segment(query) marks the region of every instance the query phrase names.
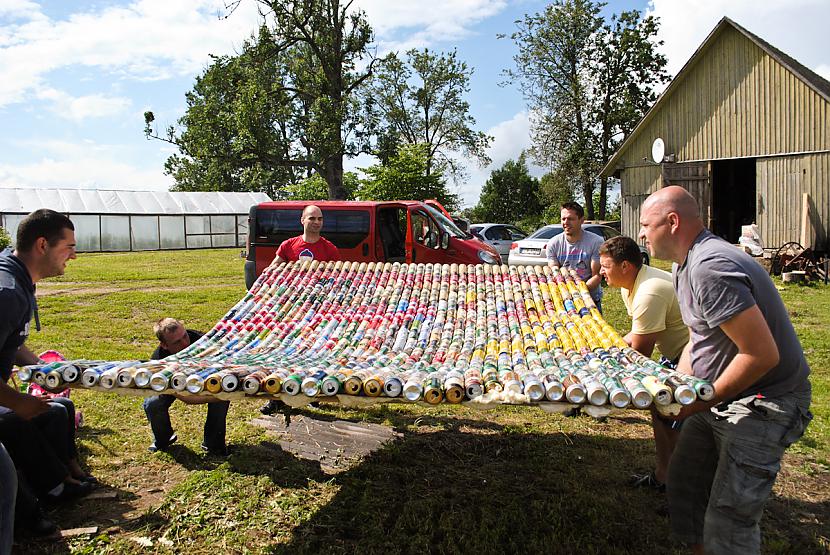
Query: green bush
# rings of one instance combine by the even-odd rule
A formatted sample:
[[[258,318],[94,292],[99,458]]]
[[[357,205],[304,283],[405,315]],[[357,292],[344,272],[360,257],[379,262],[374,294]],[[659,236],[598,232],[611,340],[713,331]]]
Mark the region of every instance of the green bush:
[[[2,227],[0,227],[0,252],[11,244],[11,238],[8,232]]]

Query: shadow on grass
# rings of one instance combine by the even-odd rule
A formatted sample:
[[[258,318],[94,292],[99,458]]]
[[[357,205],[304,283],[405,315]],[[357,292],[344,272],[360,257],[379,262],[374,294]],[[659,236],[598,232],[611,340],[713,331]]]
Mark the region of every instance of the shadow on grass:
[[[523,433],[480,434],[460,431],[456,428],[430,433],[406,433],[402,439],[386,445],[354,468],[334,477],[340,490],[333,500],[294,530],[289,543],[273,547],[273,553],[340,553],[407,552],[486,553],[525,552],[562,553],[669,552],[674,546],[668,539],[668,520],[658,514],[665,500],[656,493],[632,490],[624,486],[632,463],[638,458],[632,445],[642,440],[620,440],[600,436]]]
[[[671,539],[664,494],[631,488],[625,484],[648,440],[611,438],[602,435],[517,433],[481,434],[459,431],[463,421],[453,429],[429,433],[405,433],[402,439],[388,444],[354,468],[333,478],[340,490],[328,504],[294,530],[288,543],[272,547],[272,553],[505,553],[685,553],[685,549]],[[764,528],[765,552],[825,553],[821,538],[827,512],[826,505],[775,498],[769,504]],[[818,515],[808,527],[799,524],[798,514]],[[776,548],[786,538],[786,551]]]
[[[109,527],[115,527],[124,532],[153,529],[162,527],[167,522],[158,515],[150,513],[133,516],[127,516],[135,512],[134,502],[138,496],[131,492],[101,484],[89,496],[75,500],[69,503],[46,507],[43,514],[58,525],[61,530],[69,530],[78,528],[97,527],[97,533],[87,537],[93,537],[104,533]],[[72,552],[70,544],[75,538],[50,537],[44,538],[23,537],[16,537],[17,550],[12,553],[50,554]],[[116,495],[96,498],[96,494],[102,493]]]

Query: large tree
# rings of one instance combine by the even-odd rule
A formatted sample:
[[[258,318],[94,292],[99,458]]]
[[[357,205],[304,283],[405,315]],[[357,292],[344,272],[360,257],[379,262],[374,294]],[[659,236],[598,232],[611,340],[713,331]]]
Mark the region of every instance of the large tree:
[[[428,147],[422,143],[411,145],[402,145],[398,150],[386,163],[379,163],[364,169],[366,177],[357,193],[362,200],[419,200],[436,199],[449,211],[456,210],[459,204],[459,198],[448,190],[441,166],[434,167],[428,174]]]
[[[356,69],[368,55],[372,32],[363,12],[352,8],[352,0],[261,0],[264,23],[256,39],[245,44],[239,57],[219,59],[207,70],[188,97],[188,112],[179,122],[184,129],[180,136],[171,128],[166,139],[180,146],[180,154],[170,158],[167,167],[181,188],[189,185],[209,174],[212,187],[230,188],[233,161],[216,168],[218,158],[235,156],[240,144],[260,138],[262,147],[253,157],[270,172],[282,167],[283,183],[294,182],[314,171],[325,178],[331,199],[343,199],[347,196],[343,184],[343,157],[360,154],[367,144],[356,92],[371,73],[372,61],[361,70]],[[153,113],[146,113],[150,135]],[[203,117],[202,113],[218,114],[222,117]],[[214,86],[206,87],[204,83],[209,77]],[[196,148],[206,142],[209,148]],[[269,173],[264,179],[276,178]]]
[[[187,111],[179,120],[180,133],[171,125],[161,137],[154,130],[154,113],[145,112],[145,133],[176,145],[180,151],[169,157],[165,164],[166,173],[174,177],[176,190],[263,191],[273,198],[278,196],[281,185],[298,181],[302,174],[301,167],[284,163],[297,157],[297,128],[289,98],[282,88],[291,53],[275,56],[269,54],[272,38],[267,28],[262,28],[257,36],[245,42],[238,56],[214,57],[213,62],[196,80],[193,90],[186,94]]]
[[[397,53],[391,53],[378,63],[366,95],[366,103],[378,137],[375,153],[382,162],[390,158],[401,144],[425,144],[427,156],[426,175],[430,174],[436,165],[441,165],[457,176],[461,170],[452,155],[459,155],[477,160],[484,165],[490,162],[486,152],[492,138],[475,129],[476,122],[469,112],[469,103],[465,99],[473,71],[463,62],[459,61],[455,52],[436,54],[427,50],[410,49],[404,59]]]
[[[523,151],[518,160],[508,160],[499,168],[493,171],[483,188],[479,202],[473,210],[473,216],[479,221],[504,223],[517,221],[528,216],[536,215],[543,209],[539,199],[539,181],[529,173],[526,161],[526,155]]]
[[[538,164],[550,167],[580,192],[589,218],[594,218],[593,196],[596,189],[600,189],[599,217],[604,218],[607,195],[607,180],[598,180],[599,171],[607,162],[618,144],[633,128],[654,100],[653,88],[668,79],[663,69],[667,60],[655,51],[658,22],[654,17],[642,18],[639,12],[633,11],[614,16],[609,24],[600,13],[604,4],[586,0],[557,0],[540,13],[528,15],[517,23],[517,31],[510,35],[520,49],[515,57],[516,67],[507,72],[508,77],[517,82],[530,107],[534,157]]]

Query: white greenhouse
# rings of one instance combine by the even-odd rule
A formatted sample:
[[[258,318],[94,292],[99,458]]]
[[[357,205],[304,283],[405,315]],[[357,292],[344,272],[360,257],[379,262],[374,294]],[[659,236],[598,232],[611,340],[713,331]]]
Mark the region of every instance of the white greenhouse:
[[[73,221],[76,232],[77,250],[85,252],[108,251],[130,251],[227,247],[244,247],[247,235],[249,210],[251,206],[271,200],[265,193],[134,191],[107,190],[0,188],[0,225],[8,231],[14,243],[18,224],[28,213],[41,208],[49,208],[68,215]]]

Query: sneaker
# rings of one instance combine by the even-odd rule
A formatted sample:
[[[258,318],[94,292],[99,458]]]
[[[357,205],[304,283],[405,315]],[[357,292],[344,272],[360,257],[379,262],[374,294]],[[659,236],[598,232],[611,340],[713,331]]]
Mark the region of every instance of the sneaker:
[[[220,447],[209,447],[203,443],[201,445],[201,450],[211,456],[224,457],[228,457],[231,452],[231,448],[225,445]]]
[[[647,488],[655,490],[662,493],[666,491],[666,485],[656,479],[654,472],[650,472],[645,474],[634,474],[629,481],[629,485],[636,488]]]
[[[59,495],[46,495],[43,502],[58,503],[64,503],[89,494],[93,488],[91,484],[86,482],[72,483],[74,482],[65,482],[63,490]]]
[[[38,514],[21,525],[20,530],[26,535],[32,537],[45,537],[54,534],[58,528],[56,524],[48,519],[38,509]]]
[[[165,451],[173,444],[177,442],[177,435],[174,433],[170,438],[166,445],[157,445],[155,441],[148,447],[148,451],[152,453],[160,451]]]

